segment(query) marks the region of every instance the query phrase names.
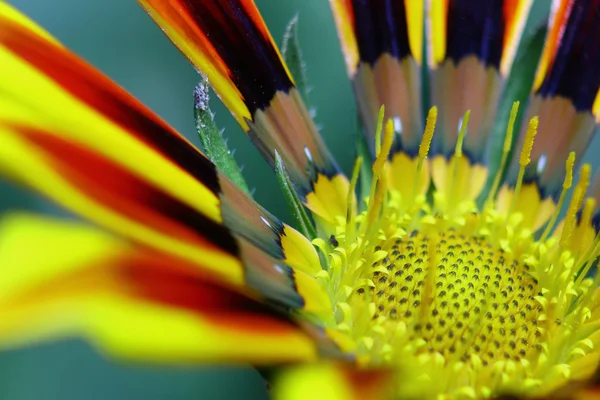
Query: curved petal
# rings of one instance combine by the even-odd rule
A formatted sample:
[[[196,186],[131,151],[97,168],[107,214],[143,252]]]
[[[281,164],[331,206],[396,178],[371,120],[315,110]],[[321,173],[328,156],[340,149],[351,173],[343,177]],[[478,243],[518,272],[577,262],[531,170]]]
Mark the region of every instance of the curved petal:
[[[0,127],[3,145],[0,151],[0,167],[6,173],[70,209],[113,231],[147,245],[177,254],[197,262],[224,279],[241,283],[243,278],[242,266],[237,259],[237,244],[226,228],[122,167],[78,144],[70,142],[51,132],[41,131],[17,126],[12,128]]]
[[[571,151],[577,152],[577,159],[581,160],[591,140],[600,120],[600,0],[555,0],[553,4],[546,40],[530,99],[526,118],[539,117],[539,131],[531,155],[531,162],[525,173],[525,178],[536,183],[543,198],[550,196],[558,196],[564,176],[564,162]],[[510,184],[514,183],[518,170],[518,162],[513,161],[508,180]],[[525,134],[526,126],[521,130],[518,146],[522,145]]]
[[[427,45],[428,63],[431,74],[431,100],[439,109],[438,121],[432,150],[446,157],[453,154],[459,131],[458,127],[463,116],[467,110],[471,110],[468,128],[464,143],[464,151],[473,164],[485,164],[485,152],[494,122],[500,94],[513,62],[531,7],[532,1],[497,0],[482,2],[474,0],[429,0],[427,6],[427,29],[429,33]]]
[[[317,355],[317,345],[311,336],[290,320],[261,303],[256,296],[249,296],[228,285],[218,284],[185,260],[142,247],[132,246],[87,226],[28,215],[12,215],[3,219],[0,228],[0,348],[12,348],[43,340],[53,340],[83,335],[103,351],[120,358],[162,363],[231,362],[248,362],[261,364],[313,360]]]
[[[394,394],[394,384],[393,373],[388,370],[361,370],[352,365],[334,364],[315,364],[303,366],[293,367],[284,369],[276,378],[273,388],[273,398],[277,400],[297,400],[311,398],[334,400],[370,399],[379,400],[396,398]]]
[[[5,3],[0,1],[0,59],[2,63],[0,86],[0,172],[40,192],[63,206],[128,239],[184,258],[217,277],[236,284],[250,284],[287,306],[300,308],[313,302],[295,293],[303,286],[296,283],[292,270],[279,260],[297,265],[300,254],[286,254],[280,241],[291,229],[259,206],[221,173],[194,147],[164,122],[107,78],[65,49],[41,29]],[[295,245],[306,248],[303,238],[293,234]]]
[[[385,119],[393,118],[400,137],[398,145],[409,153],[413,153],[419,145],[422,129],[421,84],[419,67],[422,59],[424,1],[388,1],[330,0],[331,6],[345,58],[349,76],[352,81],[361,118],[370,148],[373,152],[378,113],[381,106],[385,104]]]
[[[198,260],[205,259],[204,265],[212,265],[213,271],[232,281],[242,281],[243,271],[235,256],[235,243],[222,224],[218,193],[219,188],[217,172],[212,164],[178,134],[109,80],[54,42],[22,22],[12,8],[2,1],[0,5],[0,58],[2,65],[0,84],[0,133],[3,144],[0,148],[0,168],[2,173],[22,182],[81,214],[108,228],[133,239]],[[212,252],[220,255],[211,258],[211,248],[216,246],[227,250],[230,256],[221,257],[222,250]],[[205,248],[200,254],[194,246]]]
[[[250,136],[267,161],[274,167],[275,151],[279,152],[292,179],[303,194],[310,192],[310,184],[319,173],[332,174],[340,173],[322,140],[304,105],[291,77],[255,5],[253,0],[232,1],[200,0],[137,0],[195,67],[207,75],[212,86],[242,127]]]

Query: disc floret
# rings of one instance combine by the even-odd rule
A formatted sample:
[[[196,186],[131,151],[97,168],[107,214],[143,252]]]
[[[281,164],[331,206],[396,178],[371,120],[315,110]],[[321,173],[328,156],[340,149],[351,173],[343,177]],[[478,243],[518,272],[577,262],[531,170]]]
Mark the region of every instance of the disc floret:
[[[522,211],[515,207],[523,182],[523,172],[519,176],[508,207],[502,208],[495,197],[500,177],[496,177],[490,196],[480,208],[473,200],[434,190],[429,197],[415,185],[409,197],[389,186],[386,171],[394,130],[390,120],[382,130],[384,116],[381,112],[370,193],[361,212],[356,212],[351,206],[362,159],[357,160],[349,189],[347,216],[332,230],[328,246],[320,245],[328,251],[326,271],[321,279],[335,309],[335,324],[330,328],[346,335],[343,347],[357,355],[357,361],[365,367],[382,366],[400,367],[401,395],[464,397],[487,397],[507,391],[531,394],[546,393],[570,379],[584,378],[598,357],[594,350],[595,336],[600,325],[597,308],[599,278],[588,275],[600,250],[599,236],[582,242],[580,238],[587,237],[595,202],[584,197],[589,181],[589,167],[583,167],[564,221],[554,228],[558,210],[552,216],[545,231],[536,239],[535,228],[525,224]],[[406,173],[423,174],[436,117],[435,107],[429,113],[416,169]],[[528,165],[537,127],[537,117],[530,122],[519,160],[521,171]],[[567,160],[563,193],[571,187],[574,159],[574,153]],[[469,123],[466,113],[454,156],[455,161],[463,156],[461,143]],[[514,106],[509,129],[511,136],[516,112]],[[454,181],[461,179],[456,167],[451,176]],[[586,202],[579,219],[576,214]],[[511,146],[505,146],[506,155]]]

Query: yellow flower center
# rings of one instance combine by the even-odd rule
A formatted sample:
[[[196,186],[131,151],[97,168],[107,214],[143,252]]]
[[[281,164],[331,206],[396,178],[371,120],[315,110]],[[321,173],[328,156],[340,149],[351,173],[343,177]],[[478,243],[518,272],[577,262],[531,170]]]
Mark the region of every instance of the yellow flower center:
[[[533,297],[540,295],[537,281],[528,273],[529,267],[490,243],[481,236],[466,236],[452,231],[442,232],[433,240],[417,232],[396,241],[387,251],[390,256],[373,265],[372,286],[368,295],[361,289],[357,289],[364,302],[369,296],[376,307],[375,320],[381,316],[389,321],[389,329],[394,329],[399,321],[407,325],[409,333],[408,340],[429,353],[436,352],[447,358],[458,358],[465,362],[472,356],[478,356],[484,366],[502,359],[519,361],[526,356],[536,343],[539,332],[535,330],[542,308]],[[433,246],[435,250],[434,261],[430,255]],[[388,272],[380,271],[383,266]]]
[[[594,201],[587,201],[582,213],[578,215],[589,180],[589,170],[585,165],[564,222],[536,234],[546,223],[554,226],[563,198],[540,218],[528,215],[531,188],[519,181],[515,189],[503,188],[480,206],[476,206],[475,196],[456,193],[458,183],[438,186],[429,196],[419,188],[420,175],[430,173],[425,159],[429,148],[427,133],[413,171],[406,171],[409,187],[402,190],[389,185],[386,171],[394,168],[388,157],[393,129],[389,123],[378,147],[370,193],[361,212],[357,214],[349,200],[347,217],[328,229],[332,232],[328,244],[321,240],[316,242],[327,254],[324,273],[317,277],[329,295],[335,315],[328,330],[344,350],[355,355],[359,365],[366,367],[394,367],[398,369],[398,395],[422,398],[466,398],[489,397],[509,391],[529,395],[544,394],[574,379],[582,379],[592,374],[600,356],[595,349],[600,327],[598,276],[587,276],[598,254],[600,239],[590,224]],[[529,132],[521,158],[521,167],[527,165],[535,132]],[[456,179],[461,151],[458,145],[455,158],[445,166],[451,170],[450,179]],[[573,160],[569,157],[563,193],[571,187]],[[360,164],[358,160],[349,192],[354,192]],[[538,198],[539,211],[547,209]],[[534,119],[529,130],[536,130]]]

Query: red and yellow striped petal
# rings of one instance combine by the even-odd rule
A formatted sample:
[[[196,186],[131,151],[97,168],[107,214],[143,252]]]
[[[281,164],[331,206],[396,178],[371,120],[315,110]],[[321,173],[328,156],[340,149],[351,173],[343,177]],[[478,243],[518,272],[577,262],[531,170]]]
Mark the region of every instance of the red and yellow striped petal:
[[[529,103],[526,120],[535,116],[539,116],[538,134],[531,155],[531,162],[525,173],[525,177],[538,185],[543,197],[558,196],[561,189],[564,173],[564,162],[571,151],[577,152],[577,159],[581,160],[600,120],[600,21],[600,0],[554,0],[546,40],[536,75],[532,94]],[[508,182],[513,183],[516,178],[519,163],[515,161],[511,168]],[[523,143],[526,127],[522,127],[518,146]]]
[[[103,351],[121,358],[163,363],[230,362],[249,362],[259,364],[314,360],[317,355],[317,347],[312,338],[295,324],[256,300],[226,285],[216,284],[187,261],[142,247],[132,247],[90,227],[27,215],[14,215],[4,218],[0,224],[0,309],[0,348],[13,348],[44,340],[53,340],[82,335]]]
[[[552,0],[551,13],[548,24],[548,30],[546,40],[538,66],[534,82],[534,90],[537,90],[541,85],[556,56],[569,16],[572,10],[573,1]]]
[[[349,78],[354,78],[360,61],[371,61],[386,52],[399,59],[405,58],[402,54],[410,54],[420,65],[422,58],[424,7],[424,2],[420,0],[416,1],[407,0],[394,2],[388,2],[345,0],[329,0],[344,55]],[[382,31],[378,36],[377,30]]]
[[[320,260],[314,247],[307,238],[263,209],[243,192],[239,190],[229,180],[221,179],[221,206],[225,224],[240,237],[241,248],[240,255],[246,266],[246,282],[251,286],[286,304],[301,308],[307,312],[322,316],[332,314],[331,304],[322,289],[312,277],[321,270]],[[297,294],[301,296],[302,302],[298,303]],[[296,288],[292,293],[289,288]]]
[[[279,241],[286,227],[238,189],[195,148],[174,130],[107,78],[66,50],[41,29],[5,3],[0,1],[0,60],[2,65],[0,85],[0,173],[22,183],[103,227],[134,241],[185,258],[217,277],[238,284],[253,282],[269,295],[291,307],[301,307],[304,301],[295,291],[293,274],[279,261],[283,259],[294,264],[294,257],[284,254]],[[272,260],[253,246],[257,246],[278,260]],[[258,252],[262,257],[244,256]]]
[[[252,120],[252,115],[257,108],[263,109],[268,105],[276,91],[287,91],[294,85],[293,80],[281,57],[261,17],[252,0],[233,1],[189,1],[139,0],[139,2],[193,65],[206,74],[214,89],[245,131],[249,130],[246,120]],[[254,59],[262,59],[262,66],[250,63]],[[255,76],[259,81],[248,80],[244,75]],[[270,73],[264,74],[267,69]]]
[[[310,185],[318,173],[337,174],[338,168],[324,144],[306,108],[253,0],[184,0],[137,0],[197,69],[208,75],[209,81],[219,96],[271,165],[275,164],[275,150],[281,156],[292,180],[299,188],[302,194],[310,193]]]
[[[360,114],[369,146],[373,151],[378,114],[381,106],[385,104],[385,119],[393,119],[397,130],[400,135],[398,146],[411,154],[418,146],[422,132],[421,85],[419,66],[422,59],[423,27],[423,1],[399,1],[389,2],[377,1],[329,0],[344,54],[349,76],[352,80]]]
[[[463,58],[470,55],[476,56],[482,63],[497,68],[505,78],[509,74],[532,4],[533,0],[495,0],[484,2],[473,0],[427,0],[426,10],[427,42],[427,58],[430,69],[435,69],[446,61],[450,59],[457,63]]]
[[[359,51],[354,29],[354,15],[352,3],[352,0],[329,0],[332,11],[343,53],[348,75],[351,78],[353,78],[359,63]]]
[[[458,127],[463,116],[467,110],[471,110],[468,128],[464,143],[464,149],[472,164],[483,164],[489,137],[495,122],[496,111],[501,91],[511,68],[533,1],[495,0],[481,2],[476,0],[429,0],[426,13],[428,66],[431,72],[431,100],[439,111],[432,151],[446,157],[453,154],[459,131]]]
[[[395,398],[393,372],[386,370],[360,370],[350,365],[336,364],[315,364],[284,369],[276,378],[272,391],[274,400],[296,400],[312,398],[327,400],[354,400],[365,399],[382,400]]]
[[[218,191],[218,184],[213,165],[184,138],[148,109],[101,73],[64,48],[39,27],[5,3],[0,1],[0,44],[2,48],[2,83],[0,97],[3,106],[1,117],[3,122],[17,122],[25,120],[29,123],[48,128],[56,126],[67,127],[71,124],[89,129],[89,134],[80,134],[80,140],[87,139],[87,144],[95,148],[106,147],[105,153],[114,158],[125,159],[124,154],[134,148],[134,144],[142,144],[157,153],[168,162],[181,169],[203,184],[203,189],[196,188],[194,193],[188,193],[189,200],[205,192]],[[206,212],[212,215],[218,214],[217,200],[204,194],[203,203]],[[180,195],[188,191],[190,185],[179,175],[172,173],[172,178],[177,179],[172,190],[181,185]],[[130,161],[130,165],[138,165],[148,161],[146,156],[140,162]],[[107,132],[99,136],[98,131]],[[127,139],[120,138],[127,134]]]
[[[0,57],[2,68],[0,83],[0,133],[3,144],[0,149],[0,165],[1,171],[104,226],[141,242],[180,254],[213,266],[213,271],[232,281],[241,282],[242,272],[239,262],[213,245],[215,257],[211,257],[210,241],[221,242],[215,246],[234,250],[231,239],[222,226],[218,194],[218,177],[214,166],[183,138],[117,86],[45,35],[37,34],[42,28],[30,29],[33,23],[22,23],[24,19],[5,3],[0,3]],[[211,232],[209,241],[204,234]]]
[[[304,292],[304,287],[295,278],[292,270],[242,238],[230,233],[229,229],[210,220],[154,188],[128,171],[108,162],[96,153],[75,145],[58,137],[31,130],[21,130],[19,135],[0,128],[0,132],[4,134],[5,145],[0,151],[0,160],[11,158],[11,163],[3,165],[8,173],[63,205],[124,236],[144,244],[185,258],[217,277],[238,284],[247,284],[262,291],[265,295],[286,305],[305,309],[310,313],[329,305],[315,302],[309,292],[299,295],[297,291]],[[286,226],[280,223],[282,231],[271,232],[275,237],[265,235],[261,239],[265,247],[281,252],[278,257],[294,264],[300,254],[284,254],[279,241],[279,235],[283,235]],[[252,221],[242,220],[245,214],[228,211],[227,215],[232,219],[231,225],[245,227],[248,231],[252,226]],[[259,209],[245,209],[246,214],[257,214]],[[295,243],[301,243],[301,238],[295,237]],[[243,233],[243,228],[237,230]]]
[[[243,282],[243,267],[237,256],[237,243],[226,228],[158,187],[140,177],[130,170],[75,142],[71,142],[60,136],[63,131],[50,132],[21,126],[0,126],[0,134],[3,144],[0,148],[0,168],[4,173],[47,196],[60,204],[112,231],[146,245],[179,255],[197,263],[220,278],[239,284]]]

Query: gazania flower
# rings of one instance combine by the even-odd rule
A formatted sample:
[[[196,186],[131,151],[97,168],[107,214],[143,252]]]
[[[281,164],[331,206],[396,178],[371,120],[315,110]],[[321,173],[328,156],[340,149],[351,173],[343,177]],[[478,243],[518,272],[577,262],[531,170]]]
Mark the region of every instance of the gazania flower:
[[[527,104],[514,104],[508,116],[502,146],[489,145],[499,102],[523,36],[532,1],[371,1],[330,0],[364,131],[365,145],[348,177],[338,169],[309,115],[300,90],[273,41],[252,0],[138,0],[185,56],[198,68],[275,171],[295,215],[295,229],[255,204],[213,124],[202,84],[197,90],[197,116],[207,157],[155,115],[6,3],[0,1],[0,172],[91,221],[91,225],[19,213],[4,216],[0,228],[0,345],[5,349],[81,335],[114,359],[166,364],[221,362],[285,367],[273,387],[273,396],[297,398],[485,398],[511,394],[534,398],[555,395],[592,396],[591,389],[575,391],[592,379],[600,359],[600,295],[596,261],[600,251],[596,185],[590,184],[591,166],[578,164],[600,118],[600,2],[593,0],[553,1],[545,41]]]

